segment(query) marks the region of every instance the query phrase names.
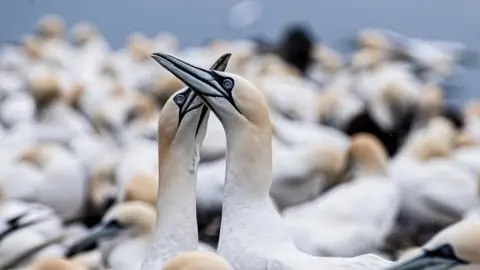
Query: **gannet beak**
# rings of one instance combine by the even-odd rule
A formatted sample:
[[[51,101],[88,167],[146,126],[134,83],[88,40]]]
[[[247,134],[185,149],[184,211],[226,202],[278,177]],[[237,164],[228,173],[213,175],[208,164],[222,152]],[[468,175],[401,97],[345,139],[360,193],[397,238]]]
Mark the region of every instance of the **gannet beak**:
[[[397,263],[392,267],[388,270],[405,270],[430,269],[451,269],[455,266],[467,264],[467,263],[456,257],[452,250],[450,246],[445,246],[437,250],[431,251],[424,251],[420,254],[405,261]]]
[[[43,221],[46,220],[42,217],[41,217],[37,219],[31,219],[27,221],[23,222],[22,219],[26,218],[28,213],[28,211],[25,212],[13,218],[8,220],[7,222],[0,224],[0,241],[11,233],[15,231]]]
[[[168,54],[160,53],[154,53],[151,57],[182,81],[189,87],[202,96],[203,98],[208,97],[219,97],[227,99],[236,108],[235,102],[234,102],[231,91],[225,89],[220,85],[219,81],[221,78],[218,74],[213,71],[194,66]],[[230,80],[230,86],[233,86],[233,82]]]
[[[186,113],[193,110],[198,108],[203,105],[201,115],[201,117],[197,126],[197,133],[203,120],[206,115],[208,109],[203,103],[197,104],[193,104],[197,93],[188,88],[186,88],[184,93],[189,93],[187,99],[184,104],[180,110],[180,119],[179,123]],[[231,57],[231,53],[225,53],[217,59],[210,69],[211,70],[225,71],[226,68]],[[164,66],[160,61],[155,58],[155,54],[151,57]]]
[[[118,223],[108,223],[98,227],[94,229],[92,233],[81,239],[72,245],[67,251],[65,255],[67,258],[71,258],[77,254],[94,249],[97,245],[99,241],[104,238],[111,238],[116,236],[120,234],[124,228],[118,225]]]
[[[14,228],[8,224],[6,224],[2,222],[2,224],[0,224],[0,241],[2,241],[7,235],[13,231],[14,231]]]

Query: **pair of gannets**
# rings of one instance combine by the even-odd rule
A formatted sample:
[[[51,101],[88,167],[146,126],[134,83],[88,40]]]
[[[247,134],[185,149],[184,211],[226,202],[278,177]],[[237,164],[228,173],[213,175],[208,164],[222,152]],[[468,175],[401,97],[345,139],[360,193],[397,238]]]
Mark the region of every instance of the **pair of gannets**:
[[[135,234],[139,237],[124,240],[118,239],[122,244],[109,252],[117,258],[109,258],[109,263],[119,263],[117,267],[123,267],[122,264],[128,264],[124,267],[131,267],[140,262],[146,247],[152,239],[154,243],[145,258],[143,269],[161,269],[166,262],[181,252],[198,250],[198,238],[196,218],[196,203],[195,199],[196,183],[196,172],[199,160],[200,145],[206,132],[206,125],[208,118],[208,109],[204,107],[199,97],[190,89],[186,88],[179,91],[168,100],[160,114],[158,144],[158,174],[159,172],[156,224],[154,208],[140,203],[121,204],[114,208],[107,214],[99,228],[90,236],[74,245],[71,249],[71,254],[75,253],[75,249],[80,249],[100,235],[114,232],[127,234],[132,231],[131,225],[138,221],[134,217],[140,212],[144,213],[144,220],[149,222],[136,228],[142,228],[143,234]],[[123,258],[132,244],[141,246],[135,251],[140,261],[132,260],[127,262]],[[225,69],[229,55],[223,55],[213,67]],[[144,208],[141,212],[138,208]]]
[[[236,75],[217,71],[209,71],[194,66],[167,54],[155,53],[154,59],[192,88],[174,95],[161,113],[159,125],[159,163],[160,167],[158,207],[158,220],[155,240],[145,258],[142,269],[157,269],[165,259],[185,250],[193,250],[197,248],[197,235],[194,212],[195,200],[195,189],[193,185],[198,161],[198,150],[206,125],[202,123],[210,108],[223,124],[227,138],[227,161],[222,220],[219,245],[217,252],[223,257],[236,269],[317,269],[321,267],[344,269],[375,269],[388,267],[391,263],[376,256],[369,255],[347,259],[314,257],[301,252],[296,247],[269,197],[271,181],[272,152],[271,148],[272,130],[268,107],[265,98],[251,83]],[[165,186],[165,181],[174,179],[175,183]],[[174,214],[170,208],[174,206],[178,209]],[[192,110],[187,109],[197,107],[202,109]],[[161,217],[170,219],[164,222]],[[188,127],[186,121],[191,123]]]

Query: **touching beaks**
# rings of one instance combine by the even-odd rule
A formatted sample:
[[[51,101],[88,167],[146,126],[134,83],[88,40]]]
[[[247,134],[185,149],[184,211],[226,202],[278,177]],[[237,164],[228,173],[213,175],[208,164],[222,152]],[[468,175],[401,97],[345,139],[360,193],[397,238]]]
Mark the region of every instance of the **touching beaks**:
[[[187,113],[200,107],[203,105],[203,102],[195,102],[195,98],[197,97],[197,93],[189,88],[187,86],[180,95],[183,95],[184,102],[180,107],[180,113],[179,117],[180,119],[179,124],[183,118]],[[225,71],[226,68],[231,57],[231,53],[225,53],[217,59],[210,69],[211,70]],[[199,127],[203,118],[206,113],[207,107],[202,108],[202,116],[203,116],[198,124],[197,131]],[[154,59],[156,58],[152,56]]]
[[[411,270],[430,269],[441,270],[445,269],[450,269],[455,266],[468,264],[466,262],[456,257],[451,246],[449,245],[445,245],[432,251],[423,250],[422,253],[404,261],[396,263],[393,267],[389,268],[389,270]]]
[[[230,78],[224,78],[213,71],[194,66],[168,54],[160,53],[154,53],[151,57],[182,81],[189,87],[196,92],[201,95],[205,102],[205,97],[220,97],[226,99],[238,110],[232,97],[231,91],[234,86],[234,81]]]

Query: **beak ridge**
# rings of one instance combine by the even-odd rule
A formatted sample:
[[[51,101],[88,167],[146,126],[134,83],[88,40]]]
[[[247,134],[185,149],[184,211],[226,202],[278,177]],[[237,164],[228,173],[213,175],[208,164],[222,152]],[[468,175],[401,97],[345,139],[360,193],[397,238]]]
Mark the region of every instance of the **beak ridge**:
[[[182,81],[189,87],[194,90],[194,91],[206,96],[219,97],[223,97],[227,98],[228,94],[223,90],[215,80],[213,72],[199,67],[194,66],[179,59],[173,56],[167,54],[161,53],[152,53],[152,58]]]

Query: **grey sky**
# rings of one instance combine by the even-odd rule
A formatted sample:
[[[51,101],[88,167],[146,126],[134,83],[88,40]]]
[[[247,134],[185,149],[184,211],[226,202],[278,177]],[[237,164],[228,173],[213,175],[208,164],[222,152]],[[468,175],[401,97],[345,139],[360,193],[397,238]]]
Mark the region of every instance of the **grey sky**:
[[[400,1],[374,0],[334,0],[328,1],[316,0],[263,0],[264,11],[263,16],[259,21],[250,27],[241,31],[232,29],[228,24],[228,13],[231,6],[238,1],[230,0],[84,0],[79,1],[63,0],[0,0],[0,41],[18,40],[21,35],[32,30],[38,18],[47,13],[55,13],[63,16],[69,26],[80,20],[89,20],[97,25],[114,47],[120,47],[128,34],[134,31],[141,31],[151,35],[167,30],[178,36],[184,46],[199,44],[207,38],[218,37],[231,38],[261,34],[271,38],[276,38],[285,24],[291,22],[308,22],[318,37],[334,47],[339,48],[340,40],[365,27],[375,27],[388,28],[406,35],[429,38],[457,40],[466,43],[474,49],[480,50],[480,1],[472,0],[404,0]],[[473,96],[480,97],[480,91],[477,86],[480,81],[480,68],[459,73],[458,80],[465,83],[466,89],[454,95],[458,98]]]

